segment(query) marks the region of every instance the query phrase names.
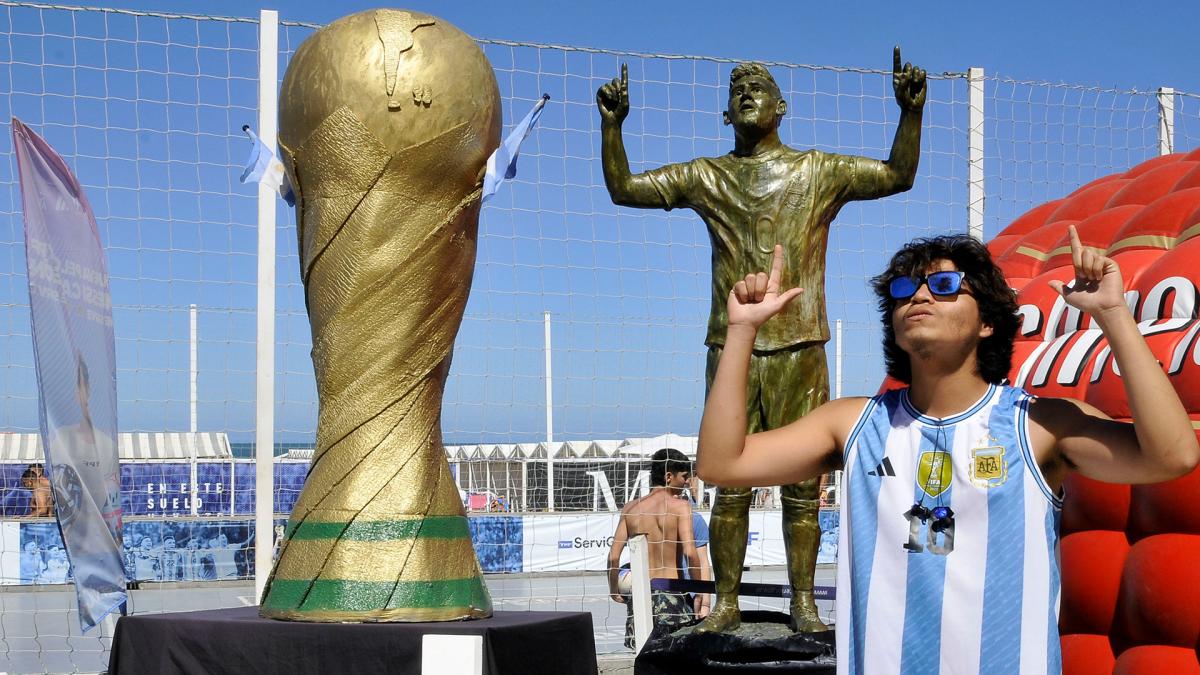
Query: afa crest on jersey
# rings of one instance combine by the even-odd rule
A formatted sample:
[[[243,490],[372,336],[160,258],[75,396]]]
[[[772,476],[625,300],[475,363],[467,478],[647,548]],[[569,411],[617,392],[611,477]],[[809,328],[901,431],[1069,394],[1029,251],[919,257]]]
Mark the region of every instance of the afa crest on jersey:
[[[1001,444],[985,444],[970,450],[971,459],[970,464],[970,477],[973,484],[981,488],[991,488],[998,487],[1004,484],[1008,475],[1008,464],[1005,457],[1005,449]],[[995,443],[995,439],[990,438],[986,440]]]

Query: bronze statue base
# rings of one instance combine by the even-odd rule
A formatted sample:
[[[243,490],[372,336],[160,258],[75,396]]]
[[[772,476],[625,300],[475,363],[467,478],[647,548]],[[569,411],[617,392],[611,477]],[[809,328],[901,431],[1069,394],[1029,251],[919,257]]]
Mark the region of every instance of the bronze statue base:
[[[657,675],[671,673],[688,673],[725,672],[775,674],[796,673],[833,675],[836,671],[834,630],[809,633],[793,633],[789,626],[790,616],[784,613],[764,611],[743,611],[741,625],[731,632],[719,633],[698,632],[693,625],[671,631],[657,626],[635,661],[635,675]]]

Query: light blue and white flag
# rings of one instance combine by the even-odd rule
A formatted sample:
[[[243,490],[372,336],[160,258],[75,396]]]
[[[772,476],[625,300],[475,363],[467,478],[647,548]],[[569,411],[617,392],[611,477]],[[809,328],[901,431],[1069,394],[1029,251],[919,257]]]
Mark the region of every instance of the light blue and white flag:
[[[522,142],[529,136],[537,122],[546,103],[550,98],[548,94],[544,94],[520,123],[515,126],[493,154],[488,158],[482,193],[482,201],[485,202],[493,196],[503,182],[516,176],[518,154]]]
[[[114,331],[106,261],[92,210],[83,189],[63,160],[44,140],[14,117],[12,127],[22,196],[35,370],[38,384],[40,433],[58,521],[75,581],[81,627],[85,633],[110,612],[124,609],[127,597],[122,545],[122,511],[117,443],[117,403]]]
[[[295,206],[295,195],[283,165],[271,148],[267,147],[248,125],[244,125],[242,130],[248,135],[252,142],[251,152],[247,159],[246,165],[240,178],[241,183],[256,182],[264,184],[278,192],[289,206]]]

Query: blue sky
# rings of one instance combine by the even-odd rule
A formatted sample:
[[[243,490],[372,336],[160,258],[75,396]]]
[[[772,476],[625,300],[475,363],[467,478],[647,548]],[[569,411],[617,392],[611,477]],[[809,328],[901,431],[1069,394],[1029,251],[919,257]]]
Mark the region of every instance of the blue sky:
[[[570,45],[615,50],[773,60],[794,63],[870,68],[887,68],[890,45],[901,44],[907,57],[932,72],[961,71],[972,65],[1019,79],[1042,80],[1092,86],[1145,89],[1166,86],[1200,92],[1200,77],[1193,48],[1200,26],[1200,6],[1188,2],[1155,0],[1133,3],[1110,0],[1050,3],[1021,0],[1006,2],[917,2],[851,1],[839,3],[795,2],[763,2],[734,5],[703,0],[692,2],[502,2],[463,0],[452,2],[411,2],[394,5],[436,14],[476,37]],[[343,15],[383,5],[364,1],[267,3],[224,0],[181,2],[167,0],[115,0],[102,6],[228,16],[253,16],[261,9],[279,9],[282,19],[325,24]]]
[[[815,3],[780,3],[732,13],[713,3],[582,4],[457,2],[408,4],[447,19],[475,37],[633,52],[681,54],[877,70],[889,68],[891,44],[932,74],[919,181],[909,194],[843,209],[832,232],[828,254],[830,316],[846,321],[846,394],[871,393],[879,380],[877,320],[864,280],[879,270],[892,250],[913,236],[965,229],[967,88],[958,74],[975,65],[988,73],[987,237],[1029,207],[1064,194],[1085,181],[1134,165],[1155,153],[1156,104],[1153,97],[1123,92],[1168,86],[1200,94],[1200,75],[1188,50],[1200,25],[1195,8],[1142,2],[1135,17],[1120,15],[1127,5],[1089,3],[1086,16],[1058,5],[943,3],[905,12],[883,3],[843,3],[837,10]],[[702,224],[689,212],[632,211],[611,206],[601,185],[593,91],[629,60],[633,111],[625,129],[635,170],[729,150],[732,135],[718,123],[729,64],[711,60],[668,60],[487,44],[484,50],[497,70],[507,128],[545,91],[553,98],[523,153],[518,176],[484,209],[475,281],[446,396],[444,428],[450,442],[536,441],[544,437],[541,312],[554,317],[556,438],[577,439],[696,433],[703,390],[703,330],[708,304],[708,241]],[[151,431],[187,428],[187,304],[200,305],[200,427],[248,441],[253,432],[254,190],[236,182],[248,145],[238,129],[255,117],[255,25],[0,8],[0,112],[20,116],[64,155],[87,188],[108,251],[116,316],[121,429]],[[792,104],[783,139],[796,145],[885,158],[897,116],[885,74],[776,67],[774,71]],[[31,430],[36,424],[14,164],[0,161],[0,194],[0,430]],[[316,411],[291,212],[280,203],[279,234],[276,415],[279,440],[302,441],[311,437]],[[255,18],[261,3],[112,2],[110,7]],[[375,3],[289,3],[280,19],[322,24]],[[1200,138],[1200,100],[1189,96],[1178,101],[1177,146],[1190,150]],[[293,26],[282,30],[281,49],[292,52],[312,30]],[[1069,84],[1044,88],[1024,80]]]

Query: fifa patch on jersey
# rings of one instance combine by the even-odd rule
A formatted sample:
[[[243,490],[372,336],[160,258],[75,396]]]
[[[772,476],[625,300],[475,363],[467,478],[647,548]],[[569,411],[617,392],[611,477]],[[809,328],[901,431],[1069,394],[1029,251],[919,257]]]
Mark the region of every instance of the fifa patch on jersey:
[[[953,475],[951,456],[948,452],[940,450],[922,452],[919,460],[917,475],[918,485],[928,496],[936,498],[950,488]]]
[[[970,477],[973,484],[981,488],[991,488],[998,487],[1004,484],[1007,478],[1008,468],[1005,456],[1005,447],[997,445],[990,445],[971,449]]]

